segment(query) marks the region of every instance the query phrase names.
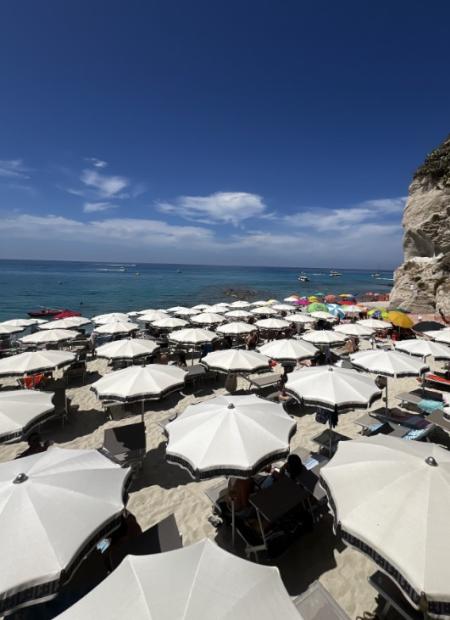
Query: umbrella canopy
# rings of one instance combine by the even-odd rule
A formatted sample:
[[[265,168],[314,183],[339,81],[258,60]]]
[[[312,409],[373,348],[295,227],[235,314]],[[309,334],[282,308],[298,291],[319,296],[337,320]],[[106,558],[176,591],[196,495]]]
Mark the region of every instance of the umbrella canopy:
[[[327,294],[324,299],[327,304],[336,302],[337,298],[337,296],[333,294]]]
[[[443,329],[445,327],[443,324],[436,321],[421,321],[413,325],[412,329],[416,332],[423,332],[439,330]]]
[[[192,317],[191,321],[197,324],[210,325],[217,324],[221,323],[225,321],[224,317],[216,313],[210,312],[205,312],[207,313],[202,313]]]
[[[207,311],[209,313],[223,314],[224,313],[228,310],[228,306],[224,306],[220,304],[217,304],[210,306]]]
[[[188,317],[196,315],[200,313],[200,311],[192,308],[182,308],[173,314],[177,315],[175,316],[184,317]]]
[[[374,308],[370,310],[367,313],[368,316],[373,318],[385,320],[388,318],[388,314],[389,314],[386,308]]]
[[[271,316],[279,314],[277,310],[270,306],[266,305],[267,306],[257,306],[251,309],[251,312],[256,315],[264,315]]]
[[[306,314],[302,313],[297,313],[299,314],[292,314],[285,317],[285,320],[289,322],[290,323],[311,324],[315,323],[316,319]]]
[[[172,313],[176,313],[181,310],[181,311],[185,309],[187,307],[183,306],[175,306],[170,308],[169,309],[168,307],[167,312]]]
[[[387,319],[389,321],[394,325],[398,327],[405,328],[412,328],[414,324],[413,320],[409,316],[402,312],[398,311],[392,311],[388,312]]]
[[[294,305],[299,306],[308,306],[309,304],[309,303],[308,299],[304,298],[298,298],[294,303]]]
[[[112,321],[114,322],[105,323],[95,327],[94,331],[99,334],[106,334],[111,335],[122,334],[126,334],[130,333],[139,329],[139,325],[135,323],[122,321]]]
[[[174,366],[155,364],[150,364],[145,366],[132,366],[107,374],[92,384],[91,388],[100,399],[114,399],[119,401],[128,402],[158,399],[175,390],[184,386],[186,371]]]
[[[408,355],[397,351],[376,349],[358,352],[350,355],[350,360],[354,366],[370,372],[386,376],[398,377],[403,376],[417,376],[428,370],[428,366],[421,361],[415,359]]]
[[[291,304],[283,303],[278,303],[280,304],[275,304],[271,307],[274,309],[278,311],[284,311],[288,312],[292,311],[293,308]]]
[[[23,344],[39,344],[56,343],[66,341],[77,337],[80,335],[77,331],[65,329],[51,329],[53,330],[40,331],[30,334],[19,339]]]
[[[221,334],[226,335],[242,336],[248,334],[257,330],[257,327],[249,323],[239,321],[235,321],[217,327],[216,331]]]
[[[342,308],[344,310],[345,314],[358,314],[365,310],[364,307],[357,305],[353,304],[349,304],[347,305],[343,305]]]
[[[394,343],[395,349],[403,352],[422,357],[431,356],[436,360],[446,360],[450,359],[450,347],[440,343],[422,339],[410,339],[397,342]]]
[[[426,602],[430,613],[448,614],[450,609],[450,541],[447,516],[450,510],[450,453],[435,444],[404,440],[383,435],[340,443],[336,455],[321,471],[321,477],[328,494],[337,525],[344,541],[371,557],[397,584],[416,607]]]
[[[283,301],[286,302],[291,302],[289,303],[296,302],[299,298],[299,296],[295,294],[285,297]]]
[[[310,303],[307,307],[307,312],[311,313],[320,311],[327,312],[328,308],[326,304],[322,303],[312,302],[314,303]]]
[[[344,344],[347,338],[343,335],[336,332],[332,330],[315,330],[302,334],[302,339],[313,344],[320,345],[336,346],[339,345]]]
[[[328,305],[327,303],[328,311],[329,313],[335,317],[341,318],[341,319],[345,317],[345,313],[342,307],[341,308],[338,304],[334,304],[330,303]]]
[[[91,323],[91,320],[80,316],[70,316],[72,317],[63,318],[58,320],[54,320],[40,325],[39,329],[43,330],[54,329],[74,329],[85,326]]]
[[[25,326],[22,326],[10,324],[0,323],[0,336],[8,336],[12,334],[22,332],[25,328]]]
[[[64,351],[43,350],[43,351],[26,352],[0,359],[0,376],[9,376],[29,374],[51,370],[68,365],[75,360],[75,353]]]
[[[4,325],[3,326],[7,325],[15,327],[19,327],[24,329],[32,325],[37,324],[37,319],[33,319],[29,318],[31,319],[12,319],[5,321],[1,322],[0,325]]]
[[[188,328],[174,331],[169,337],[169,341],[179,344],[183,344],[195,346],[213,342],[218,337],[214,332],[200,328]]]
[[[270,358],[281,361],[287,360],[289,361],[313,358],[319,350],[315,346],[305,341],[292,339],[282,339],[269,342],[259,347],[259,351]]]
[[[310,313],[313,318],[323,320],[333,320],[335,319],[335,315],[327,311],[315,311]]]
[[[285,589],[277,568],[257,564],[240,558],[224,550],[209,540],[205,540],[174,551],[145,556],[127,556],[110,575],[86,596],[59,616],[57,620],[85,620],[92,617],[101,620],[123,620],[124,616],[137,620],[165,620],[169,619],[198,620],[252,620],[271,620],[276,617],[286,620],[302,620]]]
[[[382,393],[371,378],[361,374],[356,371],[332,366],[318,366],[295,371],[289,375],[285,386],[287,391],[306,403],[327,407],[337,411],[345,409],[366,407],[380,397]]]
[[[256,307],[266,306],[267,305],[267,301],[262,300],[258,300],[253,302],[249,305]]]
[[[376,330],[391,329],[392,325],[389,322],[374,318],[365,319],[359,320],[358,319],[357,324],[361,325],[370,329]]]
[[[435,330],[427,332],[424,332],[424,336],[425,335],[437,342],[440,342],[446,344],[450,344],[450,329],[447,328],[439,331]]]
[[[147,323],[151,323],[156,320],[168,318],[167,313],[164,312],[160,310],[147,310],[137,318],[138,321]]]
[[[202,311],[209,309],[210,306],[207,304],[198,304],[192,307],[194,308],[192,309]]]
[[[160,347],[153,341],[145,339],[122,339],[102,345],[96,348],[96,356],[111,359],[120,359],[131,360],[146,355],[151,355]]]
[[[126,313],[112,312],[114,313],[109,313],[92,317],[91,321],[98,325],[115,321],[120,321],[125,322],[129,319]]]
[[[281,330],[285,329],[289,327],[289,322],[285,320],[273,318],[269,318],[260,320],[256,321],[256,326],[261,329],[272,330]]]
[[[350,323],[346,324],[342,324],[334,326],[333,329],[337,332],[347,335],[359,337],[370,336],[374,333],[374,330],[358,324],[356,323]]]
[[[34,425],[43,421],[44,417],[54,411],[54,405],[52,401],[53,393],[43,392],[36,390],[25,390],[16,390],[0,392],[0,441],[5,441],[22,435],[26,432]]]
[[[228,349],[226,350],[221,350],[210,353],[202,358],[202,364],[206,365],[209,369],[225,372],[238,372],[247,373],[265,369],[269,371],[269,358],[255,351],[238,349]]]
[[[26,605],[41,598],[50,598],[56,594],[60,585],[60,578],[69,579],[89,547],[99,536],[103,536],[121,523],[116,519],[123,510],[124,486],[130,470],[121,468],[95,450],[80,450],[51,447],[45,452],[0,464],[0,494],[2,498],[0,510],[0,543],[2,550],[0,561],[0,612]]]
[[[245,310],[240,310],[239,309],[235,310],[229,311],[224,314],[225,318],[240,319],[247,319],[253,316],[252,313]]]
[[[246,308],[250,306],[251,305],[250,302],[243,300],[238,300],[230,304],[230,307],[235,308]]]
[[[156,320],[152,322],[152,325],[160,329],[174,329],[184,327],[189,324],[186,320],[178,318],[172,317],[165,317]],[[194,316],[193,315],[192,320],[196,319],[201,314]]]
[[[258,472],[262,467],[287,455],[289,451],[289,441],[296,428],[296,423],[284,410],[281,404],[262,400],[254,395],[235,396],[223,395],[195,405],[189,405],[178,418],[166,426],[168,437],[166,456],[168,462],[180,465],[188,470],[195,479],[202,479],[225,475],[248,477]]]

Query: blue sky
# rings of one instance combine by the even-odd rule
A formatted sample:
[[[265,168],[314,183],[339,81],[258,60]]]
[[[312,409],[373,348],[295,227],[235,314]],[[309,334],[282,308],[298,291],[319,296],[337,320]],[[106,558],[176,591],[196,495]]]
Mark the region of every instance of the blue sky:
[[[401,215],[413,171],[449,131],[450,83],[447,78],[450,55],[450,4],[446,0],[389,2],[274,0],[117,1],[113,0],[6,0],[0,4],[0,258],[74,259],[229,264],[391,268],[401,261]]]

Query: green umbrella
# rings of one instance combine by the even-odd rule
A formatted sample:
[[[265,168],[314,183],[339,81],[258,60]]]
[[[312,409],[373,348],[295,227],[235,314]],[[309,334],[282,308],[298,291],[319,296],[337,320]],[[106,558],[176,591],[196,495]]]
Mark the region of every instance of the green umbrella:
[[[320,303],[314,302],[316,303],[312,303],[307,306],[307,311],[308,313],[320,311],[328,311],[328,308],[326,304]]]

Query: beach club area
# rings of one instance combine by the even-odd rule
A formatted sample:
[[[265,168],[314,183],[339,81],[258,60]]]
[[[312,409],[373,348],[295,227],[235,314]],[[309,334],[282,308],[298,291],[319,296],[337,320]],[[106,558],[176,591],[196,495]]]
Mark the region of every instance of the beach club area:
[[[450,328],[441,317],[418,317],[387,308],[388,302],[360,301],[345,291],[341,295],[289,296],[284,299],[238,300],[189,307],[151,308],[84,317],[68,311],[61,317],[12,317],[0,324],[0,596],[0,615],[12,619],[239,619],[450,618],[450,542],[448,519],[450,500]]]

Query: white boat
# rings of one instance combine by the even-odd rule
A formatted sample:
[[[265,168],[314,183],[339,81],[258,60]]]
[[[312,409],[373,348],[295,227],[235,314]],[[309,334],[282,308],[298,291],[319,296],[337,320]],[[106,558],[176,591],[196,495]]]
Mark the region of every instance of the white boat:
[[[310,280],[306,274],[302,273],[297,277],[298,281],[303,282],[309,282]]]
[[[339,272],[334,270],[331,270],[329,275],[331,276],[329,277],[339,277],[343,275]]]

